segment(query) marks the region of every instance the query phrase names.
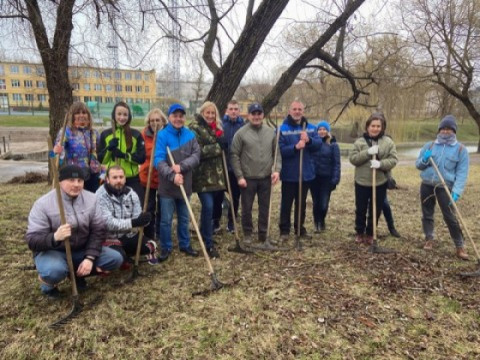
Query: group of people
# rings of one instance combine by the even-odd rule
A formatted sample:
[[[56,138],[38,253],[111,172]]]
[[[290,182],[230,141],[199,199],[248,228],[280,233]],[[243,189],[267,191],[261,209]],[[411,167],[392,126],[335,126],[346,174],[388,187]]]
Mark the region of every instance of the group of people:
[[[281,179],[280,242],[288,241],[291,229],[291,207],[295,203],[293,230],[302,237],[311,238],[305,226],[306,199],[309,189],[312,196],[315,233],[324,231],[331,193],[341,181],[340,150],[327,121],[321,121],[315,126],[304,117],[304,103],[292,101],[286,118],[276,131],[264,123],[264,111],[260,103],[250,104],[246,121],[240,117],[238,103],[232,100],[228,104],[225,116],[221,118],[215,104],[207,101],[200,108],[193,121],[186,127],[186,109],[180,104],[170,105],[166,117],[160,109],[152,109],[145,118],[145,127],[141,132],[131,127],[132,116],[129,106],[123,102],[116,103],[112,112],[112,127],[99,134],[92,127],[92,117],[84,103],[74,103],[68,112],[65,130],[59,132],[54,150],[60,159],[59,184],[67,217],[67,224],[61,224],[53,190],[36,201],[29,215],[26,242],[33,252],[42,292],[50,297],[59,297],[57,284],[68,276],[64,239],[70,238],[78,288],[86,287],[85,276],[129,267],[139,241],[139,228],[145,229],[140,251],[152,265],[169,258],[173,250],[172,232],[173,216],[177,215],[176,235],[180,252],[195,258],[199,253],[191,246],[189,210],[191,195],[196,192],[201,203],[200,232],[209,256],[217,259],[220,255],[213,238],[221,213],[224,194],[229,184],[233,212],[229,209],[227,231],[233,231],[240,203],[243,243],[247,246],[254,243],[252,209],[256,196],[258,202],[257,241],[267,242],[272,189]],[[430,157],[438,163],[456,202],[464,190],[468,170],[468,153],[455,137],[457,126],[453,116],[448,116],[440,122],[437,140],[423,147],[416,165],[422,172],[422,222],[426,238],[425,250],[433,247],[433,214],[436,196],[461,259],[467,259],[461,232],[446,195],[430,165]],[[377,218],[386,204],[387,179],[398,160],[394,142],[385,134],[386,122],[382,113],[373,113],[366,122],[364,135],[355,142],[349,161],[355,166],[356,243],[369,244],[373,242],[372,190],[375,182]]]

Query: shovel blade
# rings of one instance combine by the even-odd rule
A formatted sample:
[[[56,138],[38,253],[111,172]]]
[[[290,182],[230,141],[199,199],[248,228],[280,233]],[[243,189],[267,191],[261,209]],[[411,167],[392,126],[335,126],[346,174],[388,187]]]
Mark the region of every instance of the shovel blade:
[[[235,246],[229,247],[227,250],[230,252],[234,252],[242,254],[251,254],[254,252],[249,250],[248,250],[241,247],[239,242],[240,241],[236,240]]]
[[[82,312],[83,308],[83,306],[78,299],[78,297],[74,297],[73,300],[72,308],[68,314],[53,323],[48,326],[51,328],[59,328],[68,323]]]

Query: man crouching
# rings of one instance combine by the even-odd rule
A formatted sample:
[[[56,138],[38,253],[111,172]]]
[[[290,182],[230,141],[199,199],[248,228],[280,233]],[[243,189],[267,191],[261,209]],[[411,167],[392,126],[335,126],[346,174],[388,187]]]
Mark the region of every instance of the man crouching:
[[[30,212],[28,220],[28,227],[25,239],[30,250],[34,251],[34,259],[41,283],[40,287],[43,294],[51,298],[57,298],[61,295],[56,285],[67,277],[69,273],[64,243],[65,239],[69,238],[72,250],[72,258],[77,278],[76,282],[79,289],[86,288],[85,276],[118,269],[123,261],[122,256],[114,250],[101,246],[106,236],[104,220],[94,194],[84,190],[84,172],[79,166],[69,165],[61,169],[59,173],[59,183],[67,221],[66,225],[61,225],[60,214],[55,190],[50,191],[35,202]]]
[[[108,231],[104,245],[111,247],[120,252],[124,258],[125,264],[122,268],[129,267],[129,256],[135,255],[139,237],[139,232],[134,228],[147,226],[151,220],[151,213],[147,212],[142,213],[139,197],[135,191],[130,187],[126,185],[126,179],[125,172],[122,167],[115,165],[107,170],[105,184],[98,189],[96,193],[101,212],[106,224],[107,231]],[[153,265],[158,263],[156,252],[157,247],[154,241],[143,237],[140,253],[146,256],[149,263]]]

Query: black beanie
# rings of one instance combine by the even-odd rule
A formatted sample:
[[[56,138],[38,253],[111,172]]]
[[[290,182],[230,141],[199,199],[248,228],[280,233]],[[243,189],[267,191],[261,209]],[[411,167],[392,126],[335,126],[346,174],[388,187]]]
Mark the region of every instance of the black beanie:
[[[74,165],[68,165],[60,169],[59,174],[59,182],[68,179],[80,179],[85,180],[85,174],[83,169],[78,166]]]

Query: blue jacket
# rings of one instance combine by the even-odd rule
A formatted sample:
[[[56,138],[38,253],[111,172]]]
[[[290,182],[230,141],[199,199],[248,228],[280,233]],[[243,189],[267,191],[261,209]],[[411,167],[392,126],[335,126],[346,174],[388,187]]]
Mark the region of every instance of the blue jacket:
[[[339,147],[336,141],[335,137],[332,137],[330,144],[326,144],[325,139],[322,139],[323,143],[319,150],[315,151],[312,155],[314,159],[316,176],[319,177],[330,178],[330,183],[337,186],[340,181],[341,173],[341,163],[340,152]]]
[[[183,198],[181,192],[180,187],[174,184],[174,180],[175,174],[171,168],[171,163],[168,157],[167,147],[169,147],[176,164],[180,165],[181,173],[184,177],[184,187],[188,196],[192,193],[192,177],[193,169],[200,164],[200,155],[201,151],[197,141],[193,132],[185,127],[178,129],[174,128],[169,122],[166,127],[157,134],[157,139],[154,160],[155,167],[158,171],[160,185],[158,191],[159,196],[181,199]]]
[[[228,171],[233,173],[233,168],[231,167],[230,160],[230,151],[233,140],[235,133],[246,123],[242,117],[237,117],[235,121],[231,121],[228,115],[225,115],[222,120],[222,125],[224,133],[224,137],[228,140],[228,150],[226,151],[226,155]]]
[[[463,145],[458,142],[452,145],[440,144],[433,142],[429,142],[423,146],[416,161],[416,165],[417,169],[421,170],[421,177],[423,183],[436,186],[441,182],[430,161],[424,163],[422,159],[425,152],[428,148],[432,150],[432,157],[438,167],[440,172],[451,191],[461,195],[466,184],[469,168],[469,155],[467,149]]]
[[[322,142],[317,133],[315,125],[310,125],[304,117],[300,124],[296,124],[289,114],[280,127],[279,147],[282,158],[282,163],[281,180],[289,182],[299,182],[299,171],[300,151],[294,148],[300,139],[300,134],[302,130],[303,123],[306,122],[306,130],[310,140],[304,149],[303,156],[302,177],[304,181],[312,181],[315,177],[315,168],[312,155],[315,151],[319,150],[322,145]]]

